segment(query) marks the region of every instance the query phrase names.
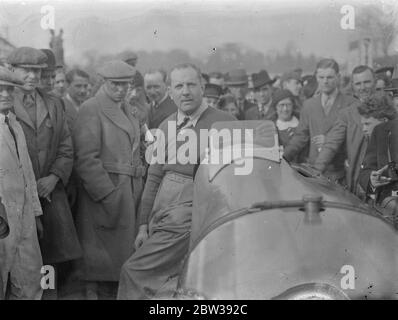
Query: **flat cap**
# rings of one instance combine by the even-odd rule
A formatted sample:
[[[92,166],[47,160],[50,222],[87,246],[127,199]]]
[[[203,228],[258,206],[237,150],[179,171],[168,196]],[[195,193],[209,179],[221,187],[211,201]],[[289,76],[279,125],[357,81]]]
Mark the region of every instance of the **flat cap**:
[[[42,52],[46,54],[47,58],[47,67],[44,69],[48,70],[52,70],[52,71],[56,69],[56,59],[54,54],[52,50],[48,49],[40,49]]]
[[[122,81],[128,82],[132,81],[135,75],[136,71],[136,69],[127,63],[120,60],[112,60],[114,61],[109,61],[107,62],[99,69],[98,74],[107,80],[117,81],[121,82]]]
[[[13,86],[22,87],[24,83],[25,82],[21,79],[13,72],[4,67],[0,66],[0,85],[1,85]]]
[[[34,48],[28,47],[19,47],[12,51],[8,57],[8,63],[14,66],[33,68],[46,68],[47,66],[46,62],[47,62],[47,55],[40,50]]]

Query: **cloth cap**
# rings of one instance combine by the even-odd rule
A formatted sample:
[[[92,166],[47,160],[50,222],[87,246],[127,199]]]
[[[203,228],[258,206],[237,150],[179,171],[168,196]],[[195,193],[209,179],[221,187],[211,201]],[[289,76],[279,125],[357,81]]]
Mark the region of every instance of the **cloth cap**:
[[[132,81],[136,73],[136,69],[127,63],[120,60],[107,61],[99,70],[98,74],[104,78],[105,80],[109,80],[121,82],[128,82]]]
[[[24,83],[25,82],[21,79],[13,72],[4,67],[0,66],[0,85],[1,85],[13,86],[22,87]]]
[[[47,63],[47,57],[45,53],[40,50],[34,48],[28,47],[20,47],[12,51],[8,57],[8,63],[14,66],[20,67],[33,68],[46,68],[47,66],[46,61]]]

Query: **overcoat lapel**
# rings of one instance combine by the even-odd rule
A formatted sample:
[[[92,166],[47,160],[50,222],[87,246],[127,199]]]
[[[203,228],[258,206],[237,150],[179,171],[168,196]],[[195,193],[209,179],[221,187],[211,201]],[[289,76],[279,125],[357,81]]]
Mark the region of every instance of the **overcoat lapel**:
[[[100,106],[101,110],[105,116],[111,120],[115,125],[127,132],[133,145],[134,141],[135,129],[129,119],[118,106],[118,105],[107,96],[102,87],[96,95],[97,102]]]

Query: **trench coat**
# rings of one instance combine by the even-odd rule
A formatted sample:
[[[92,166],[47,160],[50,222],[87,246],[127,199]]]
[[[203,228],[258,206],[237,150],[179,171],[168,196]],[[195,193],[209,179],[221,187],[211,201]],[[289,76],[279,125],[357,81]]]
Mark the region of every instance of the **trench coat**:
[[[60,178],[56,186],[50,196],[51,202],[41,198],[43,213],[42,219],[44,235],[40,242],[44,263],[49,264],[62,262],[79,258],[82,252],[77,235],[65,190],[73,165],[73,150],[71,137],[60,100],[37,89],[36,100],[38,129],[33,123],[23,105],[23,93],[16,88],[14,110],[25,134],[26,141],[36,180],[53,173]],[[43,103],[42,108],[37,105]]]
[[[76,224],[80,240],[84,251],[83,260],[79,265],[82,279],[89,281],[118,281],[122,264],[130,257],[133,251],[137,225],[136,220],[136,207],[142,192],[142,178],[144,171],[140,158],[140,129],[138,120],[134,117],[131,106],[125,103],[120,107],[110,99],[102,86],[94,96],[82,104],[73,134],[73,142],[76,149],[75,156],[75,169],[80,181],[79,186],[76,217]]]
[[[0,297],[4,296],[7,285],[8,276],[10,275],[11,287],[10,298],[23,299],[41,299],[42,291],[40,284],[42,260],[36,229],[36,217],[41,216],[42,212],[37,192],[35,179],[23,131],[14,115],[9,115],[10,125],[16,134],[17,148],[10,131],[4,121],[4,116],[0,114],[0,198],[5,209],[10,230],[9,235],[5,238],[0,240],[0,279],[2,279]]]
[[[350,192],[360,195],[360,188],[358,188],[358,183],[360,168],[365,155],[367,145],[367,141],[364,137],[362,127],[360,114],[358,113],[359,100],[357,100],[349,107],[341,111],[334,125],[327,135],[321,151],[315,161],[315,168],[323,172],[333,159],[338,152],[345,152],[347,160],[346,173],[346,180],[347,186]]]

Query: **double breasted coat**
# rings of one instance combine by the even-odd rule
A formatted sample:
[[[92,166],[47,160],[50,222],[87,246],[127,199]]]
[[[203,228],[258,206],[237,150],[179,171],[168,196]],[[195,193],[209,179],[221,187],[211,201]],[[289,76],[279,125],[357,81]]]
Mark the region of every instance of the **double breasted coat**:
[[[120,106],[110,98],[102,86],[94,97],[84,102],[79,111],[79,115],[73,133],[73,142],[76,149],[75,156],[75,169],[80,180],[77,207],[76,220],[77,230],[84,250],[83,261],[80,265],[83,279],[90,281],[118,281],[122,264],[130,257],[133,252],[136,229],[136,207],[142,192],[142,177],[145,172],[140,160],[140,129],[138,120],[134,117],[132,107],[124,103]]]
[[[34,173],[37,180],[50,174],[54,174],[60,178],[50,197],[51,202],[41,198],[43,213],[42,219],[44,234],[40,242],[44,263],[49,264],[62,262],[75,259],[81,256],[82,252],[77,235],[65,190],[73,165],[73,152],[72,141],[65,117],[63,107],[59,99],[39,90],[35,90],[37,115],[35,125],[23,105],[23,92],[16,88],[14,107],[16,115],[23,129]]]

